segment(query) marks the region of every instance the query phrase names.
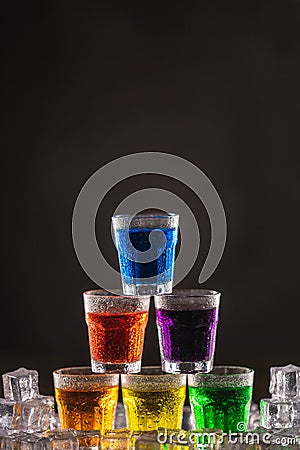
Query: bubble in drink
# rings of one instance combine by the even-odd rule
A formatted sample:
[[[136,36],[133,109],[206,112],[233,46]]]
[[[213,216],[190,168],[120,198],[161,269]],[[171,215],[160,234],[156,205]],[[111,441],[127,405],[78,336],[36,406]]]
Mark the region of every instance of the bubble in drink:
[[[170,373],[206,373],[211,371],[213,363],[216,335],[218,320],[218,312],[220,297],[221,293],[211,290],[177,290],[172,295],[154,296],[156,315],[156,321],[159,337],[160,351],[163,371]]]
[[[252,386],[222,387],[210,387],[206,386],[194,387],[189,386],[189,394],[195,418],[196,428],[216,428],[221,429],[225,432],[238,432],[245,431],[247,427],[248,417],[252,394]]]
[[[119,257],[120,268],[125,282],[131,284],[134,279],[146,279],[152,277],[157,277],[157,284],[166,284],[172,279],[173,273],[173,265],[178,233],[176,228],[158,228],[164,233],[166,240],[164,247],[156,249],[157,255],[154,255],[153,261],[144,263],[135,261],[133,256],[128,248],[128,232],[130,241],[133,246],[137,251],[142,252],[148,251],[151,246],[149,239],[150,232],[153,232],[153,228],[144,228],[142,229],[123,229],[117,230],[116,237],[116,241]],[[140,280],[140,284],[148,284],[147,280]]]
[[[142,354],[144,339],[144,332],[148,319],[148,311],[112,313],[87,313],[86,318],[88,327],[91,357],[96,361],[115,363],[131,363],[139,360]]]
[[[113,428],[115,411],[115,407],[118,399],[118,386],[107,386],[92,390],[72,390],[55,388],[55,394],[62,428],[82,430],[98,430],[104,432]]]
[[[127,412],[128,424],[131,430],[137,430],[144,431],[157,430],[159,427],[173,429],[178,429],[181,427],[182,417],[182,412],[186,394],[186,388],[184,386],[178,388],[162,390],[154,390],[144,391],[134,390],[126,388],[122,388],[123,401]]]
[[[182,310],[158,309],[156,315],[160,341],[165,360],[171,362],[187,362],[210,361],[213,356],[216,331],[218,320],[217,308],[201,309],[196,309],[186,310],[183,303]]]
[[[178,236],[178,230],[179,214],[170,213],[165,215],[147,215],[139,214],[135,216],[127,215],[117,215],[112,217],[112,222],[114,234],[114,241],[118,253],[118,257],[124,295],[152,295],[168,293],[172,292],[175,256],[175,252]]]

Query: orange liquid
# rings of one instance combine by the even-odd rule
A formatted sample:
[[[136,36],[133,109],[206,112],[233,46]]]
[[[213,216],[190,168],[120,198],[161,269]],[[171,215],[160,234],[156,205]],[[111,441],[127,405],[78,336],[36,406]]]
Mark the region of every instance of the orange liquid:
[[[55,395],[58,408],[59,416],[62,428],[71,428],[79,430],[99,430],[103,433],[104,431],[113,429],[115,410],[118,398],[118,386],[114,386],[112,387],[100,387],[96,390],[85,391],[75,390],[55,389]]]
[[[144,341],[145,328],[148,320],[148,311],[144,312],[133,312],[111,314],[107,313],[87,313],[86,318],[88,326],[90,349],[92,358],[96,361],[110,363],[128,363],[135,362],[141,359]]]

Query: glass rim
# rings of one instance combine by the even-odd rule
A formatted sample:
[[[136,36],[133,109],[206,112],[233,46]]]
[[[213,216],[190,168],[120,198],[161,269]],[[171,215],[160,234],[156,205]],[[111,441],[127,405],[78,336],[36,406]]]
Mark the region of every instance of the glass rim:
[[[229,378],[233,377],[249,375],[254,374],[255,370],[251,368],[242,366],[224,365],[217,365],[216,367],[215,365],[211,371],[212,372],[204,373],[189,374],[189,376],[193,377],[204,378],[204,377],[215,378],[224,377]],[[226,372],[226,371],[218,373],[212,373],[216,370],[220,370],[219,369],[223,370],[224,369],[228,370],[228,369],[233,371],[230,373]]]
[[[52,372],[53,376],[58,377],[66,377],[69,379],[73,379],[74,381],[79,378],[86,379],[91,379],[95,380],[98,378],[103,380],[106,378],[119,378],[119,374],[115,373],[101,373],[93,372],[90,366],[73,366],[71,367],[67,367],[56,369]]]
[[[150,378],[155,377],[155,378],[160,377],[164,377],[164,379],[168,378],[177,379],[181,376],[186,379],[186,374],[173,374],[165,372],[162,370],[161,366],[142,366],[141,370],[137,373],[133,373],[121,374],[121,379],[131,379],[135,378],[148,377]],[[153,373],[147,373],[148,371]]]
[[[216,290],[204,289],[173,289],[172,293],[159,295],[154,295],[154,297],[176,299],[177,298],[183,298],[181,297],[190,298],[195,298],[199,297],[204,298],[208,298],[214,296],[221,296],[221,292]]]
[[[146,214],[117,214],[112,216],[111,219],[132,219],[130,220],[139,219],[143,219],[147,218],[154,219],[162,219],[166,218],[167,219],[171,217],[179,217],[179,213],[169,212],[171,213],[161,214],[156,214],[152,213]]]
[[[176,388],[186,388],[187,379],[186,374],[172,374],[163,372],[161,366],[142,366],[140,373],[133,373],[121,374],[121,387],[125,389],[131,389],[140,391],[144,392],[155,391],[163,391]]]
[[[136,298],[137,299],[148,299],[152,296],[150,295],[135,295],[123,294],[123,292],[120,288],[120,294],[115,294],[107,290],[97,289],[93,289],[91,290],[83,291],[83,296],[86,297],[96,297],[106,299],[116,299],[120,300],[120,301],[129,299],[132,300]]]
[[[199,388],[197,387],[206,388],[224,388],[231,387],[235,388],[240,387],[248,387],[253,388],[254,376],[255,371],[251,368],[240,366],[234,366],[225,365],[221,366],[214,366],[211,372],[206,373],[188,374],[188,386],[192,388]],[[212,373],[212,372],[220,370],[220,373]]]

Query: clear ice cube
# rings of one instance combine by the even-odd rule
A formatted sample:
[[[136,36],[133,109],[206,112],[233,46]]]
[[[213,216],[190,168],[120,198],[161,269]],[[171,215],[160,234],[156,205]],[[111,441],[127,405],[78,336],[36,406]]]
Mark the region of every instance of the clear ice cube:
[[[29,432],[41,432],[47,430],[49,427],[49,419],[51,411],[50,405],[46,403],[42,400],[38,398],[34,399],[16,403],[15,412],[12,425],[12,428],[17,430]]]
[[[130,445],[130,440],[131,434],[129,430],[124,428],[112,431],[107,432],[103,435],[101,437],[101,449],[106,450],[126,450],[131,448]]]
[[[2,450],[6,450],[7,447],[8,433],[6,430],[0,430],[0,449]]]
[[[100,439],[101,441],[101,436],[100,431],[96,430],[74,430],[78,441],[79,447],[82,450],[86,450],[90,449],[95,450],[102,449]]]
[[[272,396],[281,399],[291,399],[295,397],[300,397],[300,367],[290,364],[289,365],[278,367],[270,367],[270,384],[269,391]]]
[[[29,433],[19,432],[9,436],[6,442],[6,450],[44,450],[44,446],[45,440],[42,436],[33,433]]]
[[[32,399],[39,396],[38,379],[38,372],[35,370],[29,370],[23,367],[22,367],[14,371],[5,373],[2,375],[3,383],[3,390],[5,399],[13,401],[23,401],[27,400]]]
[[[11,429],[15,412],[15,407],[16,403],[5,399],[0,398],[0,429],[3,430]]]
[[[75,430],[65,429],[67,430],[58,430],[48,431],[43,435],[47,438],[45,441],[45,450],[79,450],[79,443],[76,434]]]
[[[293,406],[292,401],[288,400],[272,399],[261,399],[260,404],[260,420],[261,426],[267,429],[281,429],[290,428],[293,426],[294,418],[294,410]]]
[[[294,427],[298,428],[299,430],[299,435],[300,433],[300,398],[296,398],[292,400],[293,407],[294,413]],[[300,441],[300,436],[299,438],[299,443]]]
[[[55,411],[55,400],[53,396],[39,395],[38,399],[42,401],[50,407],[49,417],[49,421],[48,426],[50,430],[54,429],[58,429],[60,426],[59,418]]]
[[[132,435],[130,443],[131,447],[129,448],[133,448],[136,450],[159,450],[161,445],[159,442],[159,438],[158,433],[157,431],[150,431],[146,432],[137,432]]]

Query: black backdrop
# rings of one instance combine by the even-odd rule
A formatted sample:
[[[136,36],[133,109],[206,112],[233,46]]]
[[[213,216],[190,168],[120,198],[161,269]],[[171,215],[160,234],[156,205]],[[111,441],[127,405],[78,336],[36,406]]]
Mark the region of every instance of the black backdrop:
[[[267,395],[269,366],[290,363],[300,364],[299,347],[299,296],[297,291],[299,239],[299,55],[300,5],[298,1],[206,2],[142,2],[135,4],[75,0],[56,2],[45,1],[34,7],[28,2],[12,3],[2,7],[4,53],[2,59],[2,103],[4,115],[2,137],[2,190],[5,194],[2,221],[2,241],[1,372],[24,366],[39,369],[42,393],[52,393],[51,370],[60,367],[89,363],[88,341],[83,315],[82,290],[96,287],[80,267],[73,249],[71,234],[72,209],[81,187],[94,171],[117,157],[141,151],[162,151],[182,156],[200,167],[210,178],[222,198],[228,221],[228,241],[221,264],[204,287],[215,288],[223,292],[215,362],[247,365],[256,368],[255,400]],[[109,236],[110,216],[120,201],[138,188],[156,186],[176,191],[193,209],[201,227],[202,245],[197,263],[180,287],[197,287],[197,277],[209,245],[209,223],[204,208],[187,187],[161,176],[147,175],[128,180],[114,187],[99,210],[97,224],[101,229],[99,241],[102,250],[112,264],[116,264],[115,251]],[[145,346],[144,363],[159,363],[154,319],[151,315]]]

